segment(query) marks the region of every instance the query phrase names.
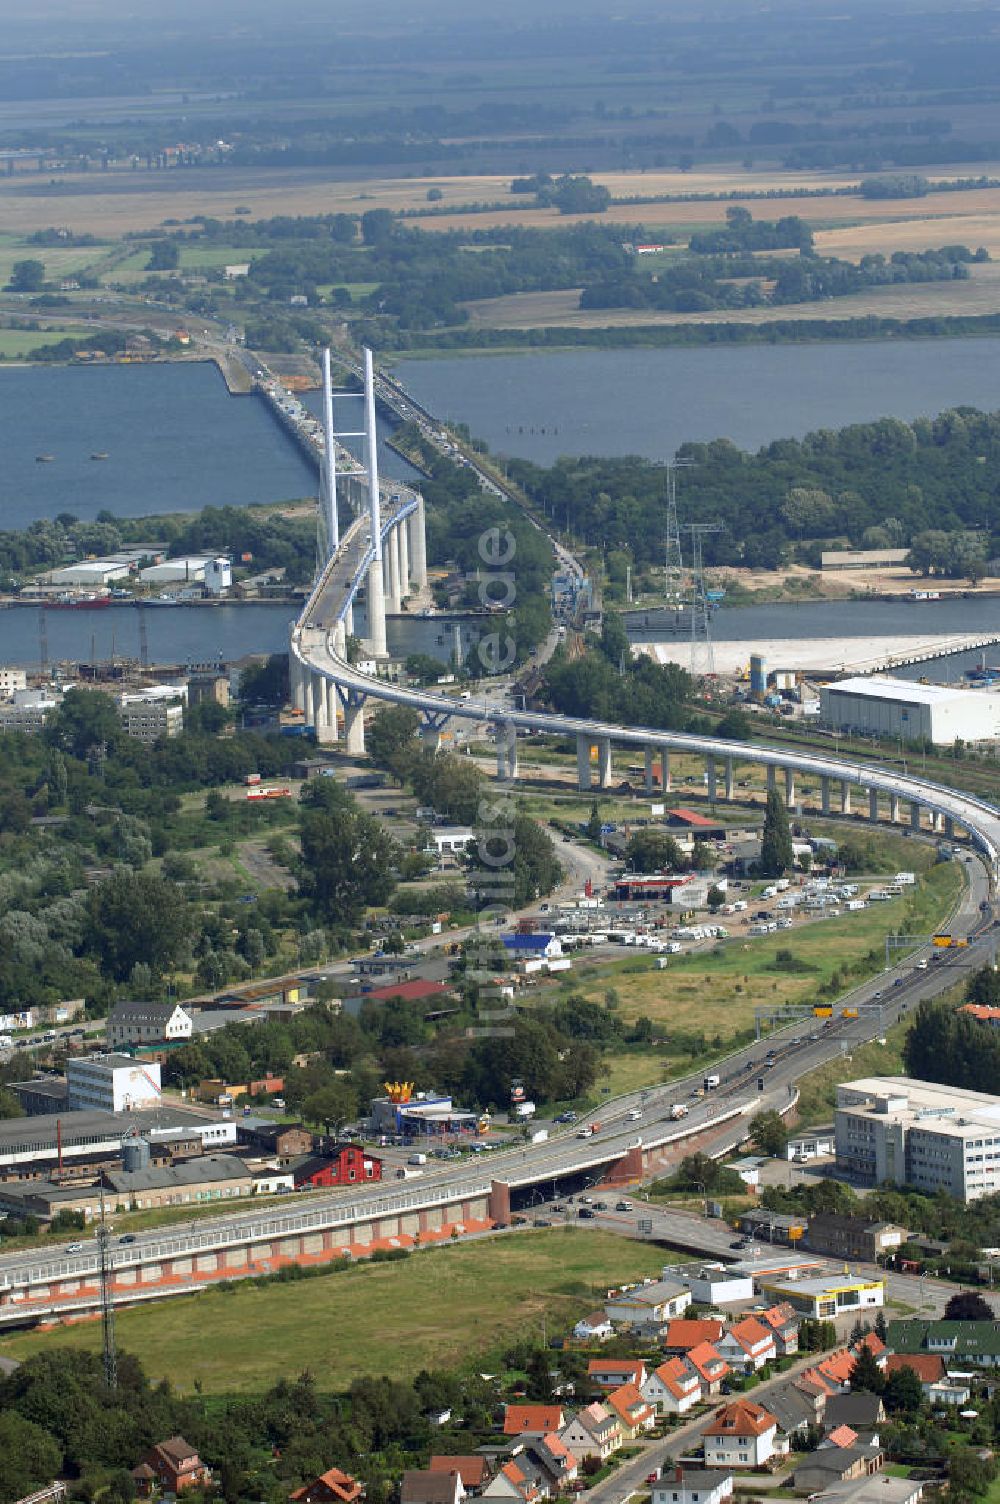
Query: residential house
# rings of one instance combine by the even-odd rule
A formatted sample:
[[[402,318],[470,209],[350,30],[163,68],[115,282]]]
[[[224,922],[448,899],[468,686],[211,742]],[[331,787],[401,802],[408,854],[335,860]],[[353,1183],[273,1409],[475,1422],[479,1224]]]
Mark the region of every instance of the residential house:
[[[282,1162],[288,1162],[310,1155],[313,1148],[313,1134],[300,1123],[277,1123],[250,1118],[236,1122],[238,1139],[260,1153],[275,1157]]]
[[[777,1344],[774,1331],[752,1315],[732,1324],[715,1345],[717,1351],[735,1370],[746,1373],[755,1372],[777,1357]]]
[[[790,1303],[783,1302],[754,1313],[759,1322],[773,1332],[779,1357],[794,1355],[799,1351],[799,1319]]]
[[[632,1442],[639,1436],[653,1427],[656,1417],[656,1412],[643,1396],[638,1387],[633,1383],[625,1383],[609,1394],[607,1402],[608,1408],[618,1420],[623,1442]]]
[[[653,1485],[650,1504],[725,1504],[733,1495],[733,1473],[699,1469],[683,1468],[679,1465],[662,1475],[659,1481]]]
[[[824,1446],[806,1454],[802,1462],[795,1467],[794,1486],[796,1490],[814,1494],[831,1485],[871,1476],[880,1471],[883,1460],[881,1453],[858,1445],[852,1447]]]
[[[942,1354],[946,1359],[955,1359],[964,1367],[991,1368],[1000,1367],[1000,1321],[932,1321],[911,1320],[889,1322],[887,1346],[896,1354],[925,1352]]]
[[[742,1399],[719,1408],[707,1427],[703,1429],[705,1462],[707,1467],[749,1468],[763,1466],[781,1449],[777,1439],[777,1419],[761,1405]]]
[[[623,1359],[605,1359],[595,1358],[588,1363],[588,1378],[591,1383],[609,1392],[629,1382],[641,1390],[646,1378],[646,1366],[641,1360]]]
[[[155,1445],[141,1460],[140,1466],[132,1471],[137,1491],[147,1497],[154,1485],[164,1492],[180,1493],[188,1489],[209,1484],[211,1480],[211,1471],[201,1460],[196,1450],[180,1436],[175,1436]]]
[[[403,1474],[400,1486],[399,1504],[461,1504],[466,1495],[459,1470],[455,1468],[448,1472],[421,1469],[407,1470]]]
[[[501,1465],[499,1470],[482,1491],[481,1498],[507,1501],[511,1504],[535,1504],[549,1496],[549,1488],[542,1469],[522,1450]]]
[[[333,1467],[289,1495],[290,1504],[353,1504],[364,1496],[364,1486],[355,1479],[338,1468]]]
[[[724,1325],[721,1320],[710,1318],[680,1318],[669,1323],[663,1338],[663,1349],[668,1352],[685,1353],[703,1343],[716,1343],[723,1333]]]
[[[322,1188],[343,1185],[358,1185],[380,1181],[382,1177],[382,1161],[359,1145],[353,1144],[336,1144],[320,1155],[309,1154],[289,1161],[296,1189],[311,1187]]]
[[[526,1449],[532,1461],[538,1465],[546,1476],[552,1491],[557,1493],[572,1486],[577,1480],[579,1470],[577,1460],[564,1444],[558,1435],[552,1433],[544,1437],[529,1442]]]
[[[621,1447],[621,1428],[617,1417],[600,1402],[595,1402],[580,1410],[559,1432],[562,1443],[580,1463],[588,1456],[596,1457],[603,1462]]]
[[[805,1434],[812,1428],[822,1425],[826,1399],[825,1391],[794,1379],[790,1379],[768,1391],[768,1407],[775,1416],[782,1434],[790,1438]]]
[[[728,1363],[723,1359],[714,1345],[709,1342],[702,1342],[684,1354],[685,1362],[694,1369],[699,1378],[703,1397],[707,1398],[718,1393],[723,1381],[731,1371]]]
[[[831,1430],[846,1425],[856,1434],[860,1442],[878,1447],[880,1439],[880,1431],[885,1421],[885,1410],[880,1396],[865,1391],[831,1394],[824,1402],[824,1423]]]
[[[585,1343],[608,1340],[613,1335],[614,1327],[604,1311],[596,1311],[583,1318],[575,1324],[573,1334],[575,1339]]]
[[[668,1359],[649,1374],[642,1388],[643,1397],[658,1415],[674,1414],[681,1415],[690,1410],[702,1398],[702,1387],[700,1375],[682,1356],[676,1355]]]
[[[692,1302],[691,1290],[674,1280],[659,1280],[640,1285],[621,1291],[606,1302],[606,1314],[615,1326],[623,1326],[644,1335],[659,1336],[673,1319],[683,1314]]]
[[[966,1378],[949,1377],[944,1357],[939,1354],[892,1354],[886,1359],[885,1368],[887,1376],[906,1368],[911,1369],[919,1378],[924,1396],[930,1404],[953,1405],[966,1405],[971,1397],[971,1387]]]
[[[857,1259],[875,1263],[879,1255],[896,1251],[906,1239],[906,1229],[890,1222],[873,1222],[863,1218],[827,1213],[815,1213],[810,1216],[804,1242],[810,1250],[827,1254],[839,1259]]]
[[[506,1404],[504,1416],[504,1434],[508,1436],[518,1436],[526,1438],[534,1436],[540,1437],[553,1433],[561,1433],[566,1423],[562,1407],[558,1404],[515,1404]]]
[[[492,1470],[488,1457],[476,1454],[470,1455],[432,1455],[428,1462],[428,1470],[447,1473],[457,1470],[461,1478],[463,1486],[467,1494],[473,1494],[481,1491],[489,1480]]]

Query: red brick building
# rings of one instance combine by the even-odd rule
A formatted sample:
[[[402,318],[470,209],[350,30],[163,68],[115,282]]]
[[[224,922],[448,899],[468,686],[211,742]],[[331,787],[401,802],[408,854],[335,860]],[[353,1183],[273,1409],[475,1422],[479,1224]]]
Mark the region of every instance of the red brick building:
[[[178,1494],[189,1488],[199,1487],[211,1482],[210,1470],[201,1460],[196,1450],[180,1436],[174,1436],[154,1446],[145,1456],[141,1464],[132,1471],[138,1494],[148,1497],[156,1486],[164,1491]]]

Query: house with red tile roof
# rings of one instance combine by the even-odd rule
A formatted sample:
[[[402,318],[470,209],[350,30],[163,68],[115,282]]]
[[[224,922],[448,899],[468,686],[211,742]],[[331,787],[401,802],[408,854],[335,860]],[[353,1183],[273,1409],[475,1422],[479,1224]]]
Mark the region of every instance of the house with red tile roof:
[[[624,1443],[634,1441],[638,1436],[652,1428],[656,1418],[656,1412],[647,1401],[634,1383],[627,1383],[612,1391],[607,1400],[607,1406],[618,1419]]]
[[[684,1354],[685,1363],[696,1372],[700,1380],[703,1397],[709,1397],[718,1393],[722,1382],[731,1371],[728,1363],[723,1359],[714,1345],[708,1342],[702,1342]]]
[[[513,1504],[536,1504],[549,1495],[548,1486],[542,1481],[541,1472],[523,1454],[519,1453],[502,1464],[498,1472],[483,1490],[481,1497],[509,1501]]]
[[[759,1322],[773,1332],[779,1357],[796,1354],[799,1349],[799,1320],[792,1306],[785,1301],[762,1311],[754,1313]]]
[[[573,1334],[578,1341],[585,1342],[601,1342],[609,1340],[613,1334],[614,1329],[612,1323],[603,1310],[598,1310],[580,1319],[574,1327]]]
[[[364,1487],[356,1479],[334,1466],[288,1496],[292,1504],[353,1504],[364,1496]]]
[[[539,1465],[549,1481],[553,1490],[558,1492],[572,1485],[577,1479],[579,1470],[577,1460],[554,1432],[544,1437],[530,1442],[526,1449],[532,1460]]]
[[[132,1470],[138,1492],[149,1494],[155,1482],[164,1492],[180,1493],[190,1488],[203,1486],[211,1482],[211,1470],[202,1462],[196,1450],[182,1436],[175,1436],[155,1445],[142,1459],[139,1468]]]
[[[622,1446],[621,1426],[618,1417],[599,1401],[582,1408],[560,1432],[560,1438],[566,1448],[581,1462],[589,1455],[604,1461]]]
[[[905,1368],[909,1368],[916,1373],[926,1394],[929,1387],[942,1381],[946,1376],[946,1366],[944,1357],[939,1354],[925,1353],[921,1354],[896,1354],[888,1356],[885,1365],[885,1374],[889,1376]]]
[[[700,1376],[679,1354],[668,1359],[649,1374],[642,1388],[642,1395],[658,1415],[684,1414],[702,1399],[702,1388]]]
[[[853,1447],[858,1443],[858,1434],[845,1424],[841,1424],[829,1431],[823,1440],[829,1445],[842,1448]]]
[[[704,1342],[715,1343],[723,1334],[724,1324],[721,1320],[709,1318],[679,1318],[669,1323],[663,1338],[663,1347],[668,1352],[684,1353]]]
[[[630,1383],[641,1389],[646,1377],[646,1366],[641,1360],[596,1358],[589,1360],[587,1374],[590,1382],[609,1392],[626,1383]]]
[[[457,1470],[467,1493],[472,1493],[481,1490],[489,1480],[492,1470],[488,1459],[484,1456],[474,1454],[470,1455],[431,1455],[428,1464],[428,1471],[449,1472]]]
[[[719,1408],[703,1433],[705,1467],[725,1467],[737,1470],[762,1466],[782,1450],[777,1441],[777,1419],[761,1405],[741,1399]]]
[[[528,1404],[506,1404],[504,1418],[504,1434],[508,1436],[544,1436],[552,1432],[560,1433],[565,1425],[565,1417],[562,1407],[557,1404]]]
[[[878,1362],[880,1367],[884,1367],[886,1354],[889,1349],[876,1332],[868,1332],[853,1346],[852,1351],[856,1354],[863,1348],[867,1349]]]
[[[777,1357],[777,1344],[774,1331],[752,1315],[732,1324],[715,1345],[719,1353],[735,1370],[746,1373],[755,1372]]]

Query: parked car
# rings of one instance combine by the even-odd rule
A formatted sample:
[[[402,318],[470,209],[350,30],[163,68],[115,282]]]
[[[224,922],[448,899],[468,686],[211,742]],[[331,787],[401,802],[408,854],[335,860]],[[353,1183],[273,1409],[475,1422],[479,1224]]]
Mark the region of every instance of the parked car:
[[[615,1205],[615,1211],[631,1211],[631,1203],[627,1201],[623,1200],[617,1202]]]
[[[578,1213],[579,1217],[585,1219],[593,1219],[596,1215],[595,1211],[590,1207],[584,1206],[580,1206]]]

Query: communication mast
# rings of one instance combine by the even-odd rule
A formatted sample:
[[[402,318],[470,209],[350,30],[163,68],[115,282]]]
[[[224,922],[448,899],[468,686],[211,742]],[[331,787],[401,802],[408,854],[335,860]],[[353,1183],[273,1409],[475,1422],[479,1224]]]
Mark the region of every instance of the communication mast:
[[[103,1338],[103,1361],[105,1381],[110,1390],[117,1389],[117,1355],[115,1338],[113,1293],[111,1284],[112,1268],[110,1249],[110,1236],[106,1221],[103,1189],[100,1204],[100,1224],[97,1231]]]
[[[690,671],[693,678],[715,674],[714,650],[711,629],[711,608],[706,589],[703,560],[703,536],[723,531],[720,523],[693,523],[686,526],[692,537],[691,626],[691,654]]]

